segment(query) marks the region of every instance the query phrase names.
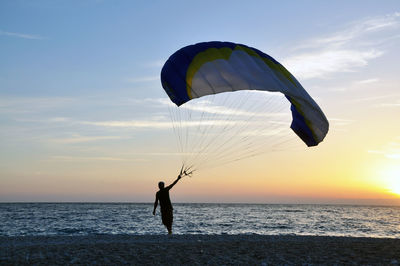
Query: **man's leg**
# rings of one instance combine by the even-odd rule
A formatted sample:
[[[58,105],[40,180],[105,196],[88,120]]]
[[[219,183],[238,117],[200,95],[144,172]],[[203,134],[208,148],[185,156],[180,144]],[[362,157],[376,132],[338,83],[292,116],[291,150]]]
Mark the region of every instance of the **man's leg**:
[[[168,232],[168,234],[172,234],[172,230],[173,216],[173,210],[171,209],[172,210],[168,210],[166,214],[166,224],[165,224],[167,228]]]
[[[161,212],[162,216],[162,221],[163,223],[166,227],[168,231],[168,234],[172,234],[172,229],[173,215],[173,211],[171,210],[165,210]]]

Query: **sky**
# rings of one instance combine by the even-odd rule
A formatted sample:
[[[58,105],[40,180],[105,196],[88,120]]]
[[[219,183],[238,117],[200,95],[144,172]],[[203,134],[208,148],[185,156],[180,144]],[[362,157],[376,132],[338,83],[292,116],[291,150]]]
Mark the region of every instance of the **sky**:
[[[182,163],[167,106],[168,98],[160,83],[160,71],[167,58],[181,47],[204,41],[230,41],[254,47],[270,55],[283,64],[299,81],[320,106],[330,122],[330,130],[325,140],[316,147],[272,151],[267,149],[260,155],[196,172],[192,177],[184,177],[171,194],[173,202],[330,203],[359,204],[400,204],[400,64],[400,1],[250,1],[245,4],[241,1],[112,1],[103,0],[63,1],[6,1],[0,1],[0,202],[34,201],[153,202],[158,181],[173,182],[179,172]]]

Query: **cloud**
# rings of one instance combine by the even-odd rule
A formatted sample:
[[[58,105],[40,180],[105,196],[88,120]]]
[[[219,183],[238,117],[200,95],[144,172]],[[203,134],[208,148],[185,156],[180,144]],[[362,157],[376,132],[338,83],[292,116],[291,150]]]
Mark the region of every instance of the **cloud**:
[[[288,136],[292,135],[294,136],[291,130],[289,130],[288,125],[288,123],[282,123],[280,127],[272,129],[268,129],[251,130],[247,130],[239,133],[238,135],[243,136],[253,136],[258,137],[277,136]]]
[[[400,17],[399,12],[394,12],[396,13],[386,15],[384,16],[368,19],[364,21],[360,24],[361,28],[361,31],[369,32],[372,31],[378,31],[384,29],[390,28],[394,28],[399,26],[399,22],[398,18]]]
[[[383,52],[375,50],[364,51],[348,50],[326,50],[318,52],[310,53],[305,53],[297,56],[293,56],[285,60],[284,61],[284,65],[288,67],[288,69],[298,77],[303,79],[320,78],[325,77],[330,74],[340,72],[354,72],[356,68],[362,67],[367,65],[369,60],[381,56]]]
[[[52,161],[128,161],[132,162],[134,161],[143,162],[148,160],[142,159],[125,158],[115,157],[100,157],[102,156],[96,157],[89,157],[71,156],[53,156],[49,159]]]
[[[191,155],[195,155],[198,153],[195,151],[191,152],[160,152],[142,153],[137,153],[133,155],[148,156],[174,156]]]
[[[39,40],[44,39],[44,37],[37,35],[31,34],[27,34],[21,33],[11,32],[0,30],[0,35],[15,37],[20,38],[26,39],[30,39]]]
[[[287,57],[282,60],[283,64],[297,77],[301,79],[325,78],[337,73],[358,71],[361,68],[367,66],[370,60],[377,58],[383,55],[385,52],[380,46],[378,41],[382,39],[381,33],[391,34],[392,36],[397,34],[388,31],[398,30],[400,25],[400,19],[397,13],[381,16],[382,17],[369,18],[351,23],[344,30],[325,36],[305,41],[293,49],[293,55]]]
[[[153,107],[163,107],[161,108],[168,107],[176,107],[176,106],[169,98],[165,97],[163,98],[152,98],[136,99],[138,98],[130,99],[130,101],[131,103],[141,105],[146,105],[146,106],[150,105]]]
[[[375,104],[374,107],[379,108],[396,108],[400,107],[400,99],[398,100],[394,102],[394,101],[383,103]]]
[[[77,102],[77,99],[72,98],[56,97],[46,97],[42,98],[36,97],[0,97],[0,113],[28,113],[37,112],[50,109],[57,108],[65,107]]]
[[[173,128],[174,124],[170,121],[157,121],[147,120],[149,121],[143,120],[132,120],[130,121],[103,121],[99,122],[83,121],[79,123],[81,124],[95,126],[107,127],[126,128],[132,128],[153,129],[169,129]],[[239,123],[236,121],[216,120],[198,121],[194,120],[192,121],[185,121],[179,122],[179,127],[184,128],[182,127],[187,127],[208,126],[210,125],[215,126],[225,126]],[[241,121],[244,122],[246,121]]]
[[[367,97],[363,97],[355,99],[353,99],[349,101],[346,102],[350,103],[367,102],[371,101],[375,101],[384,99],[388,99],[388,98],[392,99],[399,96],[398,94],[386,94],[388,95],[383,95]]]
[[[169,98],[165,98],[147,99],[147,102],[152,102],[160,106],[160,104],[172,108],[172,112],[176,111],[184,114],[183,110],[186,110],[190,112],[197,112],[202,114],[223,115],[232,117],[234,116],[259,117],[280,117],[290,115],[289,111],[280,112],[285,108],[289,109],[289,103],[282,94],[260,91],[251,91],[251,95],[247,94],[244,96],[239,92],[234,92],[237,94],[231,94],[229,95],[225,94],[226,98],[222,97],[217,100],[211,96],[212,100],[207,96],[187,102],[179,107],[172,103]],[[262,104],[263,108],[253,108],[257,106]],[[248,98],[247,101],[243,101],[243,97]],[[264,106],[266,102],[269,106]],[[192,116],[194,113],[190,113]]]
[[[393,154],[385,154],[385,158],[386,157],[390,159],[397,159],[395,160],[400,159],[400,151],[399,153]]]
[[[53,123],[66,122],[70,121],[70,118],[64,117],[55,117],[47,119],[47,122]]]
[[[382,155],[389,159],[400,160],[400,136],[396,138],[395,139],[395,140],[388,143],[384,145],[379,149],[374,149],[368,150],[368,153]]]
[[[120,139],[123,137],[119,136],[88,136],[74,135],[74,136],[67,138],[50,139],[50,141],[59,143],[70,144],[76,143],[93,142],[97,141],[110,140]]]
[[[351,124],[354,123],[354,120],[347,119],[335,118],[329,118],[329,120],[330,124],[336,126],[336,127],[339,126],[346,126]]]
[[[283,96],[276,93],[264,93],[255,91],[245,97],[253,97],[251,100],[247,101],[247,105],[243,104],[243,94],[230,94],[229,97],[220,99],[214,98],[207,98],[195,99],[179,107],[172,103],[169,98],[160,98],[128,99],[133,104],[147,106],[160,108],[158,113],[150,113],[147,118],[136,120],[81,121],[77,122],[80,124],[92,126],[111,128],[150,129],[171,129],[178,126],[178,128],[203,127],[235,127],[243,125],[251,127],[256,127],[260,125],[260,120],[263,125],[267,123],[276,124],[282,123],[287,125],[291,117],[289,106],[290,104]],[[258,106],[262,108],[254,108],[254,102]],[[219,104],[218,100],[224,102]],[[168,114],[167,107],[171,113]],[[269,105],[264,105],[266,101]]]
[[[302,44],[298,45],[293,48],[294,51],[301,50],[322,48],[327,45],[331,48],[334,47],[341,47],[349,44],[353,45],[364,44],[362,38],[366,37],[366,35],[373,34],[387,30],[395,29],[400,26],[400,17],[397,11],[396,13],[379,16],[372,18],[366,18],[356,21],[351,22],[347,25],[344,25],[344,29],[328,35],[310,39],[302,42]],[[355,40],[358,43],[354,43]]]
[[[156,60],[145,63],[144,63],[140,66],[147,68],[148,70],[152,68],[151,73],[154,73],[153,70],[157,69],[157,74],[153,75],[152,74],[148,75],[141,76],[135,77],[128,77],[124,79],[125,82],[132,83],[142,83],[158,81],[160,80],[160,75],[159,73],[161,69],[164,64],[165,60]]]
[[[194,104],[187,104],[179,108],[193,111],[204,112],[210,114],[215,114],[228,116],[233,117],[231,116],[236,116],[259,117],[268,117],[285,116],[289,114],[289,112],[282,113],[282,112],[254,112],[249,111],[244,108],[242,109],[236,108],[230,108],[225,106],[219,105],[215,105],[209,101],[199,101]]]
[[[164,65],[165,61],[166,60],[161,60],[160,58],[160,60],[156,60],[143,64],[147,67],[154,68],[160,68]]]
[[[380,80],[377,78],[373,78],[369,79],[361,80],[354,82],[357,84],[369,84],[378,82]]]
[[[362,89],[371,88],[371,83],[374,87],[376,85],[374,84],[380,81],[380,79],[376,78],[369,78],[371,79],[367,79],[354,81],[352,83],[348,83],[345,85],[333,87],[324,88],[328,91],[341,92],[352,90],[357,90]]]
[[[30,118],[19,118],[15,119],[15,121],[25,123],[25,122],[32,123],[64,123],[68,122],[73,123],[75,122],[70,118],[64,117],[52,117],[48,118],[42,118],[38,119]]]
[[[390,159],[400,160],[400,149],[396,151],[390,151],[374,150],[368,150],[368,153],[378,154],[382,155],[387,158]]]

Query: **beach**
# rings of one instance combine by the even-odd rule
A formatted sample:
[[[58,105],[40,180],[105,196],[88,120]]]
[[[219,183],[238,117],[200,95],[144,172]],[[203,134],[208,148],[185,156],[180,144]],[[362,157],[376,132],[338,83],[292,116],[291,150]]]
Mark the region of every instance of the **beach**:
[[[305,236],[285,235],[277,236],[255,235],[115,235],[91,235],[89,236],[28,236],[0,237],[0,265],[17,264],[50,264],[55,265],[78,264],[96,264],[107,265],[122,264],[145,265],[267,265],[285,264],[289,265],[350,264],[389,265],[400,265],[400,239],[351,237]]]

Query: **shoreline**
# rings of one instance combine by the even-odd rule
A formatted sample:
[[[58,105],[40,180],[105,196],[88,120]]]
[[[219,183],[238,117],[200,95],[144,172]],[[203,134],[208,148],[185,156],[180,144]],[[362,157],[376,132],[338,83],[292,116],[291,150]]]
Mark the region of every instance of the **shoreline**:
[[[90,235],[88,236],[18,236],[12,237],[0,236],[0,264],[110,264],[165,265],[232,265],[245,264],[258,265],[281,264],[342,264],[346,263],[361,264],[369,264],[400,265],[400,239],[390,238],[377,238],[355,237],[281,235],[136,235]]]
[[[328,201],[314,202],[310,201],[300,202],[296,201],[290,202],[174,202],[173,205],[202,205],[206,204],[213,205],[288,205],[299,206],[309,205],[336,206],[361,207],[400,207],[400,199],[394,198],[396,199],[383,199],[379,200],[375,199],[360,199],[354,202],[344,200],[342,201]],[[123,204],[154,205],[154,202],[145,202],[123,201],[0,201],[0,205],[3,204],[100,204]]]

